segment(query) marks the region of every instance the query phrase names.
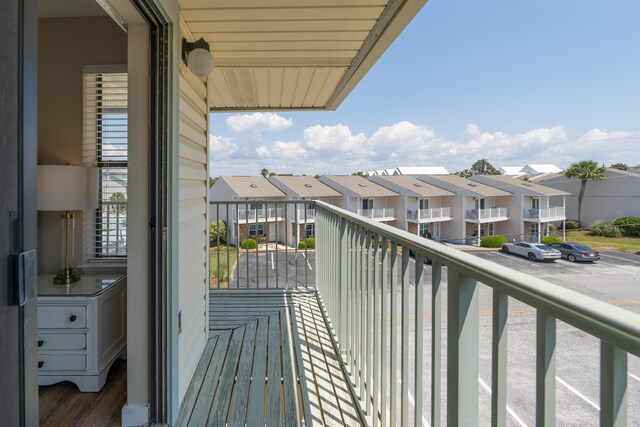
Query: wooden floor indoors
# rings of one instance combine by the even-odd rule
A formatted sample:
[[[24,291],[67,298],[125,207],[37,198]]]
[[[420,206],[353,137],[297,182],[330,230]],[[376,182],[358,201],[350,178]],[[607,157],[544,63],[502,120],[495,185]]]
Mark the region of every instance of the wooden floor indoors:
[[[48,386],[39,386],[39,415],[41,427],[58,427],[63,426],[67,427],[112,426],[121,426],[121,411],[126,402],[126,393],[127,389],[126,378],[126,360],[119,359],[112,365],[106,384],[99,393],[81,393],[73,383],[64,382]]]
[[[251,291],[215,290],[210,293],[210,337],[181,407],[179,426],[236,426],[361,425],[357,410],[342,371],[314,292],[259,290]]]

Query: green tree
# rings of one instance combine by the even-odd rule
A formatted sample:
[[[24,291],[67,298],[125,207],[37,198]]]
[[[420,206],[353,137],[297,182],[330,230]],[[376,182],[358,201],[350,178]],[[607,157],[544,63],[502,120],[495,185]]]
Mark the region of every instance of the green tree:
[[[367,176],[369,175],[365,172],[361,171],[358,171],[351,174],[353,176],[359,176],[365,178],[369,177]]]
[[[262,168],[260,173],[261,173],[262,176],[266,178],[268,175],[269,174],[269,170],[265,168]]]
[[[629,167],[627,164],[621,163],[615,163],[611,165],[610,166],[610,167],[616,169],[626,171],[630,168]]]
[[[217,180],[217,178],[209,177],[209,188],[210,188],[214,185]]]
[[[216,221],[211,221],[209,231],[209,236],[210,246],[214,246],[218,244],[218,239],[220,243],[226,242],[227,232],[227,227],[226,222],[222,220]]]
[[[120,213],[126,213],[126,203],[127,199],[125,194],[121,192],[115,192],[111,194],[110,200],[111,202],[118,203],[116,210]],[[119,204],[119,203],[123,203],[124,204]]]
[[[501,173],[486,159],[482,158],[477,161],[471,166],[470,171],[475,175],[498,175]]]
[[[581,185],[578,197],[578,222],[581,223],[581,216],[582,204],[587,183],[587,181],[604,180],[605,168],[598,165],[597,161],[585,160],[571,164],[564,172],[565,176],[570,178],[574,177],[580,179]]]
[[[469,169],[465,169],[460,171],[454,173],[457,175],[463,178],[468,178],[472,176],[473,176],[473,172]]]

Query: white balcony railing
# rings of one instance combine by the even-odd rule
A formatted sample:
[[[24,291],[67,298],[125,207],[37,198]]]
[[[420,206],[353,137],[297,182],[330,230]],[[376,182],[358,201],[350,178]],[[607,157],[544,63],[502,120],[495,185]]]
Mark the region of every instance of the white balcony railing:
[[[273,221],[278,220],[283,218],[284,214],[284,208],[264,208],[262,209],[240,209],[234,212],[234,219],[237,219],[239,221]]]
[[[565,218],[565,207],[549,207],[551,208],[531,209],[525,209],[523,216],[524,218],[544,220],[563,219]]]
[[[447,220],[452,218],[451,213],[452,211],[450,207],[442,207],[440,208],[421,209],[411,210],[407,210],[407,215],[408,219],[420,221],[425,220]]]
[[[508,219],[508,208],[504,207],[494,207],[496,208],[476,209],[468,209],[466,212],[466,219],[476,220],[480,221],[487,220],[495,220]]]
[[[315,209],[296,209],[294,212],[295,216],[293,219],[298,222],[310,221],[315,219]]]
[[[395,212],[395,208],[376,208],[374,209],[358,209],[356,213],[367,218],[379,220],[388,219],[396,219]]]

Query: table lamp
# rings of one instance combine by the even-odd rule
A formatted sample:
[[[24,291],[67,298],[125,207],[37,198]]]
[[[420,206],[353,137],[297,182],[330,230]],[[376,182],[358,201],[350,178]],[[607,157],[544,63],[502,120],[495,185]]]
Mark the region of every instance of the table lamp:
[[[61,211],[61,228],[62,268],[59,274],[54,277],[53,284],[68,284],[78,281],[80,277],[79,273],[73,268],[74,262],[74,233],[75,229],[74,218],[74,212],[89,209],[94,209],[98,207],[97,187],[98,181],[97,168],[80,166],[64,165],[39,165],[38,170],[38,178],[37,195],[39,211]]]

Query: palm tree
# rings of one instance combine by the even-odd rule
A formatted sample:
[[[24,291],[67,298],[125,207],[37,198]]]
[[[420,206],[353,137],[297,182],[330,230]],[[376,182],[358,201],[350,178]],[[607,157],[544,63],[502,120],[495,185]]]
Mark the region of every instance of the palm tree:
[[[261,171],[261,175],[266,178],[269,173],[269,170],[265,168],[262,168]]]
[[[584,160],[572,164],[563,172],[568,178],[575,177],[581,180],[581,185],[578,198],[578,223],[581,223],[581,212],[583,199],[586,187],[587,181],[592,180],[603,180],[606,169],[598,164],[596,161]]]

